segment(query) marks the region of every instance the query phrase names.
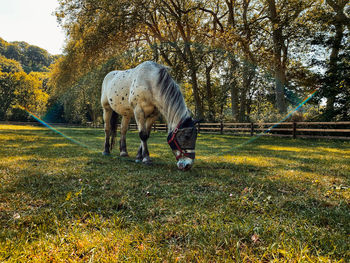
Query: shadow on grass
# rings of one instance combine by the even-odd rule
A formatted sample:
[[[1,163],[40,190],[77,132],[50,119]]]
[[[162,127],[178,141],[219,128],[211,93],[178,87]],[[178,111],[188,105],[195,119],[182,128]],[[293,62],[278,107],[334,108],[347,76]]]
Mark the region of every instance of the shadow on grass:
[[[281,140],[263,138],[234,152],[233,159],[245,156],[252,158],[270,158],[272,162],[265,166],[259,165],[259,160],[254,164],[243,161],[235,162],[220,157],[225,148],[217,144],[217,140],[208,135],[199,138],[197,151],[203,156],[212,156],[212,161],[205,159],[197,160],[194,168],[188,172],[177,171],[174,159],[164,140],[164,134],[154,134],[150,141],[150,151],[154,150],[153,165],[149,166],[134,163],[134,158],[104,157],[98,152],[89,152],[75,145],[53,146],[68,143],[65,139],[45,130],[33,131],[24,130],[15,135],[11,132],[0,131],[8,137],[0,155],[10,159],[0,163],[2,171],[0,201],[5,209],[1,212],[0,221],[2,230],[1,239],[16,238],[21,231],[35,239],[35,233],[41,232],[55,234],[61,224],[69,224],[75,220],[83,221],[97,214],[104,217],[108,220],[117,216],[123,219],[122,227],[130,228],[136,225],[146,233],[154,234],[156,243],[161,246],[171,247],[174,237],[181,246],[215,246],[208,240],[230,238],[227,244],[235,244],[239,240],[254,248],[255,244],[251,239],[252,234],[257,234],[263,242],[258,246],[265,249],[271,246],[285,233],[294,243],[313,244],[316,253],[331,254],[340,260],[349,248],[346,241],[350,228],[349,201],[338,197],[331,202],[323,194],[323,189],[316,187],[308,182],[301,184],[303,178],[287,178],[274,176],[286,168],[285,163],[291,163],[294,170],[306,172],[318,173],[323,170],[332,171],[331,167],[320,167],[329,163],[322,161],[323,152],[314,147],[325,147],[337,149],[341,146],[344,152],[350,149],[348,144],[335,143],[333,147],[324,142]],[[65,131],[72,136],[89,136],[94,148],[102,144],[101,131],[92,130],[86,133],[79,129]],[[311,157],[302,151],[300,156],[294,151],[281,151],[265,148],[272,146],[290,147],[292,144],[321,157]],[[224,136],[219,139],[224,146],[233,147],[248,139]],[[129,153],[136,152],[139,142],[136,133],[129,133]],[[18,157],[23,158],[11,163],[11,158],[16,159]],[[168,231],[175,231],[177,234],[168,235]],[[340,172],[341,176],[346,179],[345,172]]]

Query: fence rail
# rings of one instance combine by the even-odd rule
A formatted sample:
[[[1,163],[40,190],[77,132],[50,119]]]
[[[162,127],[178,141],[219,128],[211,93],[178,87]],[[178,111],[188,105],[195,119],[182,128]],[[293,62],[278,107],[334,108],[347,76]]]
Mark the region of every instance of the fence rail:
[[[342,121],[340,122],[294,122],[272,123],[201,123],[197,124],[199,134],[200,133],[210,133],[223,134],[257,136],[255,135],[273,136],[299,138],[337,139],[350,140],[350,121]],[[167,131],[167,125],[165,124],[156,122],[152,128],[155,131]],[[56,123],[52,123],[53,126],[76,127],[81,127],[82,125]],[[40,125],[39,123],[29,122],[0,122],[4,124],[23,124]],[[91,123],[87,123],[86,127],[102,128],[102,125],[94,125]],[[130,130],[137,130],[137,125],[133,123],[128,125]]]
[[[200,133],[211,133],[224,134],[243,135],[254,136],[259,135],[298,138],[313,138],[336,139],[350,140],[350,121],[348,122],[295,122],[273,123],[203,123],[197,124],[199,134]],[[168,130],[166,124],[155,123],[153,126],[153,130],[164,131]],[[130,124],[129,128],[137,130],[136,124]]]

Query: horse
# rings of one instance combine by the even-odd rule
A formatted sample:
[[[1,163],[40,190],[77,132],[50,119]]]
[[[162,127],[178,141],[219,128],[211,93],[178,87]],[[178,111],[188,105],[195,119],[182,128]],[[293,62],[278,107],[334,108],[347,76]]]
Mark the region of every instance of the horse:
[[[103,110],[104,128],[105,134],[104,155],[109,155],[115,143],[118,115],[122,116],[120,131],[120,139],[119,144],[120,152],[120,156],[124,157],[128,155],[126,143],[126,135],[129,122],[133,116],[135,118],[141,142],[136,157],[136,162],[141,162],[145,164],[151,164],[147,143],[153,123],[157,120],[160,114],[164,116],[168,127],[168,134],[167,141],[177,161],[177,165],[178,169],[185,171],[190,169],[193,165],[195,157],[195,147],[197,136],[196,121],[191,116],[178,85],[170,75],[166,67],[155,62],[151,61],[146,61],[134,68],[122,71],[116,70],[107,74],[103,80],[101,96],[101,103]]]

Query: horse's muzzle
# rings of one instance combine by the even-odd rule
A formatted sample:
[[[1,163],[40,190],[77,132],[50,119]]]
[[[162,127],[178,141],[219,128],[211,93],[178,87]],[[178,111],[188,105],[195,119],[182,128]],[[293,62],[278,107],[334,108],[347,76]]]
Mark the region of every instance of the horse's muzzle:
[[[190,158],[184,157],[186,158],[180,158],[177,163],[178,169],[184,171],[188,171],[193,165],[194,160]]]

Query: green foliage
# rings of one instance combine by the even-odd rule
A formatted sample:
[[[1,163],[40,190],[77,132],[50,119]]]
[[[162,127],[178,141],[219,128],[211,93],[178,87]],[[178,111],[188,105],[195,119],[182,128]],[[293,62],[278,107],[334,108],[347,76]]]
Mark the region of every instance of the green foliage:
[[[43,72],[48,71],[48,67],[57,59],[57,56],[50,55],[47,51],[36,46],[30,45],[25,42],[15,42],[9,43],[4,40],[0,37],[0,55],[5,57],[8,59],[14,60],[21,64],[22,68],[27,74],[31,72]]]
[[[13,85],[11,76],[12,74],[0,71],[0,120],[4,120],[6,116],[6,114],[12,102],[12,101],[14,94],[15,86]]]
[[[50,123],[62,123],[67,122],[64,117],[64,109],[63,104],[59,102],[55,102],[49,101],[48,103],[47,110],[43,118],[44,121]]]
[[[241,137],[199,134],[195,165],[189,172],[177,171],[174,157],[166,144],[166,134],[155,132],[150,138],[150,152],[154,162],[151,167],[133,163],[139,144],[138,132],[129,132],[128,139],[130,158],[105,157],[101,155],[104,138],[103,129],[58,128],[61,132],[86,145],[87,149],[73,143],[51,131],[40,127],[2,125],[0,129],[0,195],[0,262],[11,262],[189,262],[346,262],[350,260],[349,234],[350,168],[349,164],[350,142],[271,138],[261,138],[239,148],[250,137]]]
[[[12,77],[12,84],[16,87],[13,94],[14,96],[12,102],[12,110],[9,118],[12,120],[22,120],[28,118],[28,114],[25,109],[38,115],[43,114],[46,110],[46,106],[48,99],[48,94],[42,90],[42,82],[37,75],[33,74],[28,75],[24,72],[15,73]]]
[[[0,71],[0,119],[3,120],[7,119],[23,121],[28,119],[28,115],[24,109],[26,109],[36,114],[42,115],[46,109],[46,104],[47,104],[49,95],[43,90],[42,80],[40,79],[38,74],[29,74],[29,75],[22,71],[9,73]]]
[[[8,59],[5,57],[0,55],[0,71],[3,72],[10,73],[23,71],[21,64],[17,61],[16,60]]]
[[[326,49],[329,53],[326,58],[322,56],[313,58],[312,63],[323,69],[324,73],[319,76],[320,81],[319,98],[326,99],[326,104],[319,119],[327,121],[349,120],[350,112],[349,104],[350,96],[350,85],[349,81],[350,77],[349,73],[350,69],[350,35],[349,31],[350,19],[349,15],[350,7],[347,0],[342,0],[336,1],[332,0],[328,0],[325,5],[315,6],[312,15],[313,20],[317,22],[311,29],[315,36],[312,40],[313,46],[319,50]]]
[[[86,123],[87,121],[97,123],[102,123],[102,108],[100,103],[101,87],[105,75],[109,72],[116,69],[122,70],[137,66],[144,59],[150,59],[144,49],[139,49],[135,48],[124,52],[124,51],[98,65],[88,65],[83,69],[76,67],[72,70],[68,57],[59,59],[52,67],[50,74],[49,86],[53,104],[57,103],[63,105],[64,111],[64,118],[67,122],[74,123]]]
[[[0,38],[0,120],[10,119],[11,120],[23,121],[28,120],[29,116],[25,109],[39,115],[45,112],[49,97],[48,77],[48,73],[43,71],[48,71],[48,66],[53,62],[54,57],[50,55],[44,50],[35,46],[31,46],[24,42],[19,42],[9,43]]]
[[[251,113],[261,101],[268,102],[283,113],[290,106],[294,106],[321,82],[316,72],[321,70],[313,68],[311,54],[316,54],[314,47],[315,32],[321,31],[324,35],[332,36],[325,25],[331,23],[333,14],[329,4],[318,0],[306,1],[223,1],[213,2],[153,0],[149,1],[102,1],[86,0],[79,2],[71,0],[60,1],[61,5],[56,14],[59,21],[69,37],[64,55],[53,68],[51,83],[57,90],[81,89],[82,83],[81,79],[100,70],[98,76],[106,73],[104,63],[126,55],[125,62],[114,64],[114,69],[130,68],[137,63],[150,59],[170,66],[174,77],[186,90],[186,99],[193,112],[211,121],[217,121],[224,118],[236,121],[248,121],[254,117]],[[340,105],[343,110],[340,118],[344,118],[348,109],[346,102],[346,92],[336,94],[333,105]],[[78,108],[81,101],[86,101],[86,96],[89,92],[74,91],[77,96],[77,104],[72,108]],[[73,111],[66,113],[73,118],[82,120],[82,115],[92,115],[82,106],[77,112],[81,116],[72,116]],[[85,90],[94,91],[95,85],[101,86],[100,77],[84,86]],[[347,76],[337,74],[338,83],[343,83]],[[91,97],[87,100],[92,106],[100,99]],[[320,91],[318,103],[326,95]],[[269,112],[265,111],[260,116],[265,119]],[[226,116],[230,109],[232,117]],[[347,12],[348,6],[341,11]],[[343,41],[349,37],[344,35]]]

